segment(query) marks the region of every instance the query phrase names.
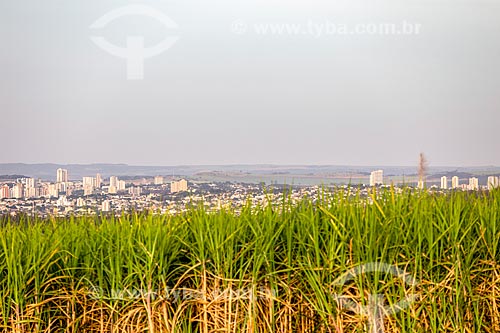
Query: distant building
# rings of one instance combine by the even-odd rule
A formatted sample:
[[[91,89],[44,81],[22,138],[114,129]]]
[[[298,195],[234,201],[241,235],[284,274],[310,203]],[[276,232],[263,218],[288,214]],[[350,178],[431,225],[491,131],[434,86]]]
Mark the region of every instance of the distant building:
[[[182,179],[178,181],[173,181],[171,184],[171,193],[175,193],[185,191],[189,190],[188,189],[188,185],[186,180]]]
[[[93,177],[84,176],[82,181],[83,185],[84,193],[85,196],[92,195],[94,192],[94,188],[96,183],[96,179]]]
[[[107,212],[111,211],[111,205],[109,200],[104,200],[101,205],[101,209],[103,212]]]
[[[479,185],[478,178],[474,177],[470,178],[469,179],[469,184],[468,189],[471,190],[477,190],[479,189]]]
[[[126,182],[123,180],[118,180],[117,185],[117,191],[124,191],[126,188]]]
[[[452,188],[455,189],[460,187],[459,181],[459,177],[457,176],[453,176],[452,179]]]
[[[441,189],[447,189],[448,187],[447,178],[446,176],[442,176],[441,179]]]
[[[25,190],[25,197],[29,198],[33,198],[38,196],[39,191],[34,187],[27,187]]]
[[[84,196],[88,196],[93,194],[94,193],[94,189],[92,185],[86,185],[83,187],[84,191]]]
[[[58,170],[57,168],[56,181],[58,183],[63,183],[68,182],[68,170],[60,168]]]
[[[83,177],[83,185],[86,186],[92,186],[93,188],[97,188],[101,186],[97,184],[99,181],[97,177]]]
[[[26,188],[34,188],[36,183],[35,184],[35,179],[33,178],[26,178],[25,180]]]
[[[8,185],[3,185],[0,189],[0,199],[6,199],[10,198],[10,189]]]
[[[65,192],[67,188],[67,183],[57,183],[55,184],[59,192]]]
[[[383,170],[375,170],[377,171],[372,171],[370,175],[370,186],[374,186],[383,184]]]
[[[96,188],[100,188],[102,184],[102,178],[100,173],[97,173],[96,176],[95,186]]]
[[[49,196],[48,191],[48,186],[49,185],[45,184],[44,185],[38,188],[37,189],[37,196],[42,197],[47,197]]]
[[[24,188],[23,184],[19,183],[16,183],[13,188],[12,191],[12,197],[18,199],[20,199],[24,197]]]
[[[87,176],[86,176],[82,178],[83,187],[87,186],[91,187],[95,187],[94,186],[96,182],[95,178]]]
[[[57,184],[49,184],[48,188],[48,192],[47,193],[49,197],[59,197],[59,191],[56,185]]]
[[[24,181],[25,182],[24,197],[29,198],[33,198],[38,196],[38,192],[36,186],[35,188],[36,182],[34,178],[25,178]]]
[[[110,178],[110,182],[108,190],[108,194],[116,194],[118,191],[119,181],[118,177],[114,176],[111,176]]]
[[[138,186],[136,187],[130,187],[128,191],[130,195],[135,196],[140,196],[142,193],[142,188]]]
[[[164,178],[161,176],[155,176],[154,179],[154,185],[163,185],[164,183]]]
[[[109,183],[110,187],[112,187],[110,186],[117,187],[118,185],[118,177],[114,176],[111,176],[110,179],[110,185]]]
[[[85,200],[83,198],[79,197],[76,202],[77,207],[81,207],[85,206]]]
[[[64,196],[65,195],[59,197],[56,203],[57,206],[64,206],[64,207],[72,205],[71,204],[71,202],[66,198],[68,197]]]
[[[495,176],[489,176],[488,178],[487,185],[489,190],[499,187],[499,177]]]

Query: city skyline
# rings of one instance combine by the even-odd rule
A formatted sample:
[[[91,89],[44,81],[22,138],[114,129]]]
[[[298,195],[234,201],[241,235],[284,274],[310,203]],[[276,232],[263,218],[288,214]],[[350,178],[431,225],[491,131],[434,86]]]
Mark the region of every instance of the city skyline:
[[[289,189],[294,201],[305,195],[319,195],[326,189],[323,185],[297,186],[273,183],[267,185],[261,182],[257,184],[241,182],[213,181],[205,182],[189,178],[167,177],[170,182],[162,175],[145,178],[123,180],[116,176],[109,176],[109,181],[98,172],[93,176],[86,175],[77,180],[71,180],[69,169],[57,168],[55,182],[29,177],[22,177],[15,179],[0,179],[0,215],[5,214],[12,215],[29,213],[44,216],[52,215],[65,216],[76,214],[81,215],[104,213],[119,214],[136,210],[149,210],[174,213],[185,211],[192,202],[200,202],[214,210],[227,206],[240,206],[250,201],[254,204],[260,204],[275,192],[267,190],[273,188],[283,195]],[[489,175],[483,184],[477,177],[462,177],[462,185],[458,176],[452,175],[452,188],[448,187],[447,176],[443,176],[437,181],[431,182],[429,178],[419,179],[415,177],[411,182],[395,183],[393,179],[384,180],[384,170],[380,169],[371,171],[368,181],[357,184],[346,183],[328,187],[334,191],[354,188],[361,196],[368,196],[377,188],[388,188],[399,193],[406,188],[422,191],[464,191],[495,190],[500,184],[498,176]]]

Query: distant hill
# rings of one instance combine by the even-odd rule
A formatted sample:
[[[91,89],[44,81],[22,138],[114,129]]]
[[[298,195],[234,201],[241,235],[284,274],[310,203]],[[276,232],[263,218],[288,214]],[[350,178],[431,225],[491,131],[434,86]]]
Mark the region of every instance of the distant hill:
[[[14,175],[0,175],[0,180],[4,180],[2,181],[9,180],[15,180],[21,178],[29,178],[24,175],[12,174]]]
[[[198,174],[206,174],[249,175],[278,177],[284,175],[288,179],[293,179],[297,176],[302,175],[322,177],[326,175],[330,177],[342,176],[344,178],[350,175],[368,175],[372,170],[383,169],[386,176],[406,176],[415,175],[417,171],[416,166],[356,166],[334,165],[274,165],[270,164],[240,165],[188,165],[166,166],[136,166],[124,164],[69,164],[65,165],[48,163],[42,164],[6,163],[0,165],[0,174],[16,177],[26,177],[21,175],[55,181],[57,168],[63,168],[68,170],[70,180],[79,180],[84,176],[92,176],[99,172],[105,179],[112,175],[129,179],[148,177],[159,175],[165,176],[188,177]],[[429,174],[435,177],[442,175],[450,176],[457,174],[461,178],[467,178],[472,175],[483,176],[500,174],[500,167],[489,166],[485,167],[458,167],[429,167]]]
[[[458,176],[460,180],[461,179],[469,178],[474,176],[474,174],[469,172],[461,172],[457,170],[453,171],[451,171],[438,173],[430,175],[428,178],[440,178],[443,176],[445,176],[451,179],[454,176]]]

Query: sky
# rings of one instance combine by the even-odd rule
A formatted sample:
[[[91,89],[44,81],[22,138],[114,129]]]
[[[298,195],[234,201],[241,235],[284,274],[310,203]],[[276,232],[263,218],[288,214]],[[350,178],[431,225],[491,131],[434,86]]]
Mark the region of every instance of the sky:
[[[118,1],[16,0],[0,2],[0,163],[124,163],[136,165],[249,164],[416,165],[420,151],[425,153],[431,166],[461,166],[500,165],[498,134],[500,124],[500,1],[468,0],[379,0],[324,0],[238,0]],[[171,41],[170,47],[147,59],[132,51],[132,42],[142,38],[147,51],[167,40]],[[98,45],[92,37],[99,37],[128,52],[121,58]],[[383,33],[380,24],[389,24],[401,33]],[[109,21],[96,27],[95,22],[103,16]],[[121,11],[130,15],[111,17]]]

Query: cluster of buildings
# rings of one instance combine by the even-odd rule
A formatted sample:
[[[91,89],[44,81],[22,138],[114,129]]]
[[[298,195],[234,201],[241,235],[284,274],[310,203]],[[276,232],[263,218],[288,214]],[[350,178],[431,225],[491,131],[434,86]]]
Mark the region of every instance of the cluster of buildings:
[[[470,177],[467,184],[460,184],[459,177],[454,175],[451,179],[451,189],[474,190],[479,190],[480,186],[479,183],[479,179],[476,177]],[[489,190],[499,187],[499,177],[495,176],[488,176],[486,188]],[[441,180],[440,189],[448,189],[448,178],[442,175]]]
[[[0,190],[0,199],[4,199],[13,198],[17,199],[43,197],[58,197],[61,192],[71,193],[72,189],[68,186],[69,182],[58,182],[54,183],[42,182],[41,180],[37,180],[33,178],[22,178],[16,180],[11,186],[7,183],[2,183]]]
[[[283,198],[284,186],[272,185],[277,190],[273,195],[265,184],[251,184],[222,182],[218,183],[196,182],[188,182],[184,179],[176,179],[169,177],[168,181],[162,176],[147,178],[126,177],[122,179],[112,176],[106,179],[99,174],[83,177],[81,181],[70,181],[67,169],[57,169],[55,183],[32,178],[8,179],[0,183],[0,214],[29,214],[65,216],[73,214],[78,215],[98,214],[109,212],[119,214],[123,212],[149,210],[164,213],[177,213],[185,211],[191,205],[202,205],[208,210],[214,210],[229,206],[236,208],[249,203],[253,205],[264,205]],[[442,190],[452,189],[467,190],[492,189],[500,186],[498,176],[488,176],[487,185],[480,186],[478,177],[470,177],[467,183],[460,184],[459,176],[452,177],[449,185],[447,176],[440,178]],[[320,197],[320,186],[296,186],[288,189],[287,198],[297,201],[307,197],[317,201]],[[384,170],[376,170],[370,173],[370,186],[379,186],[384,184]],[[367,195],[371,188],[361,184],[358,194]],[[439,189],[439,178],[433,180],[431,189]],[[416,187],[424,188],[425,181],[420,181]],[[401,187],[396,187],[396,191],[402,191]]]
[[[451,179],[451,184],[449,184],[448,177],[443,175],[440,179],[440,189],[457,189],[474,191],[480,189],[479,179],[476,177],[471,177],[468,179],[468,183],[464,183],[460,184],[460,180],[458,176],[453,176]],[[383,174],[383,170],[376,170],[371,172],[370,177],[370,186],[384,185]],[[497,176],[489,176],[487,180],[487,184],[482,188],[486,189],[491,190],[500,186],[499,177]],[[425,181],[421,179],[417,183],[417,188],[423,189],[425,186]]]
[[[133,211],[142,211],[147,210],[159,213],[175,214],[184,212],[194,206],[201,206],[207,211],[214,211],[231,207],[237,210],[247,204],[254,206],[281,203],[284,198],[296,201],[302,200],[304,197],[319,198],[320,187],[316,186],[304,188],[296,187],[285,194],[284,187],[275,186],[273,190],[263,184],[225,183],[189,183],[185,180],[174,181],[169,185],[161,181],[158,176],[140,184],[136,184],[116,194],[108,194],[109,188],[108,182],[101,186],[101,191],[96,190],[93,195],[84,196],[82,190],[76,191],[70,196],[65,194],[58,197],[45,197],[17,199],[13,198],[0,200],[0,215],[34,214],[44,216],[97,215],[103,213],[108,213],[116,215]],[[141,188],[141,194],[132,194],[130,188]]]
[[[72,196],[89,196],[99,194],[108,194],[110,195],[127,192],[132,195],[139,195],[143,192],[140,186],[135,186],[132,181],[128,183],[124,180],[121,180],[116,176],[109,177],[109,181],[104,181],[103,177],[99,173],[94,176],[84,176],[81,181],[69,181],[68,170],[60,168],[56,172],[56,179],[55,183],[33,178],[21,178],[0,184],[0,199],[46,198],[58,198],[62,195],[67,197]],[[182,179],[177,181],[172,181],[170,187],[172,193],[188,191],[188,184],[186,180]],[[164,179],[161,175],[154,177],[154,185],[164,185]]]

